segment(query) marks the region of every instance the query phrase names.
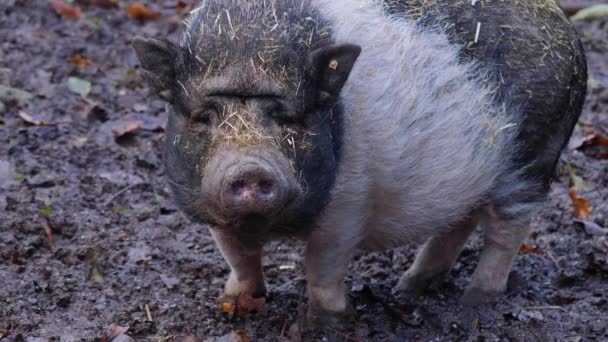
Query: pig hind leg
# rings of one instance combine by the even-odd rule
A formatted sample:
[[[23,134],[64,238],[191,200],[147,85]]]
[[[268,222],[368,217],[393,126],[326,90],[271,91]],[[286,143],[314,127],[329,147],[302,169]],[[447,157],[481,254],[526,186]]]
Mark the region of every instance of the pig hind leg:
[[[539,205],[543,201],[548,189],[548,182],[541,188],[529,184],[523,185],[527,188],[518,193],[510,191],[509,199],[503,198],[499,201],[495,201],[485,207],[480,217],[480,222],[484,235],[484,245],[476,268],[461,300],[465,304],[472,305],[490,301],[498,294],[506,290],[509,273],[513,262],[520,248],[526,237],[531,220]]]
[[[441,234],[431,238],[420,248],[411,267],[403,274],[398,283],[396,289],[409,292],[419,296],[425,288],[433,281],[445,275],[453,265],[470,235],[477,225],[477,218],[473,216],[456,225],[451,229]]]

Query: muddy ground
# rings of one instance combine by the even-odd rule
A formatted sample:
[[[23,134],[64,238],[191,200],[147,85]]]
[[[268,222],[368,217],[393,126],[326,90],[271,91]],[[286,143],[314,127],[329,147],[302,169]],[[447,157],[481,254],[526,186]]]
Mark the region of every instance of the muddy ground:
[[[189,1],[149,1],[149,6],[163,15],[141,22],[125,13],[126,1],[119,1],[120,8],[100,8],[95,0],[75,2],[83,9],[79,21],[58,15],[45,0],[1,0],[0,11],[0,341],[92,340],[109,341],[108,331],[112,325],[129,329],[115,341],[131,338],[144,341],[192,340],[227,336],[234,331],[254,341],[285,340],[305,300],[301,243],[289,241],[271,244],[264,260],[270,294],[266,305],[257,314],[238,319],[219,311],[215,302],[228,271],[205,227],[189,223],[174,207],[164,178],[160,152],[164,121],[163,102],[151,98],[140,78],[130,41],[135,35],[167,36],[176,42],[180,30],[179,13]],[[608,341],[608,236],[602,227],[608,227],[608,164],[606,147],[591,146],[589,131],[608,132],[608,17],[577,23],[589,60],[589,95],[570,147],[565,152],[549,199],[532,225],[527,251],[518,257],[511,274],[509,291],[496,302],[473,310],[456,304],[475,266],[481,241],[476,237],[469,243],[446,280],[415,301],[390,291],[412,260],[414,252],[409,248],[356,256],[348,282],[359,321],[357,333],[361,340],[377,341],[464,340],[487,341]],[[574,221],[574,208],[568,192],[571,179],[564,162],[568,161],[576,174],[587,182],[587,189],[579,189],[579,195],[587,199],[591,210],[587,227]],[[583,2],[569,1],[569,7]]]

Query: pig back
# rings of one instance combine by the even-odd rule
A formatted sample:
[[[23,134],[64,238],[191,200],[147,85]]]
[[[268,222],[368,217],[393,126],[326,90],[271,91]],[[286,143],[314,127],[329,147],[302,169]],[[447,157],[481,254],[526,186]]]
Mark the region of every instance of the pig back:
[[[488,80],[496,86],[496,103],[507,103],[511,106],[520,108],[523,114],[523,122],[517,139],[525,148],[512,157],[518,165],[528,165],[528,175],[543,179],[546,187],[561,150],[570,136],[581,110],[586,90],[587,72],[583,49],[574,29],[554,0],[530,0],[494,1],[481,0],[465,1],[441,0],[387,0],[387,11],[392,15],[413,20],[422,28],[444,32],[452,43],[461,46],[460,56],[462,60],[473,61],[490,72]]]

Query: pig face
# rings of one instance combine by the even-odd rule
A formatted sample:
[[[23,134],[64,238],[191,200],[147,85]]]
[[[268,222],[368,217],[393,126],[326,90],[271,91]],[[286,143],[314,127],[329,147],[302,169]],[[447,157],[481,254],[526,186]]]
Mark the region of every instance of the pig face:
[[[304,56],[294,56],[294,51],[287,48],[281,60],[281,69],[289,72],[261,72],[253,66],[250,58],[236,58],[211,74],[205,60],[186,46],[178,47],[168,42],[152,39],[136,38],[133,43],[145,76],[153,89],[170,102],[164,158],[170,185],[181,208],[194,219],[220,229],[236,231],[242,236],[258,239],[275,235],[290,235],[303,231],[312,224],[326,203],[336,175],[341,141],[342,118],[341,107],[338,102],[339,93],[360,51],[357,46],[327,44],[309,52]],[[288,78],[297,76],[297,82]]]

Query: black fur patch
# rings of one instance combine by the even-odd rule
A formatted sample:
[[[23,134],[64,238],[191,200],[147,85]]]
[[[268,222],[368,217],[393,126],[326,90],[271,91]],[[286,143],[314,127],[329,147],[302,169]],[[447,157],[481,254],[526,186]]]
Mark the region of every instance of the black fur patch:
[[[538,186],[532,191],[523,191],[517,202],[534,202],[542,199],[547,192],[559,155],[569,138],[581,112],[586,93],[587,69],[583,49],[574,29],[553,0],[478,1],[473,5],[468,1],[457,2],[445,0],[386,0],[387,14],[415,20],[421,28],[445,32],[452,43],[462,46],[461,55],[464,61],[472,61],[479,64],[482,70],[490,72],[491,81],[497,85],[496,102],[523,111],[524,120],[517,141],[523,149],[512,160],[516,170],[525,167],[523,177]],[[504,183],[501,187],[513,187]],[[506,183],[514,181],[505,179]]]

